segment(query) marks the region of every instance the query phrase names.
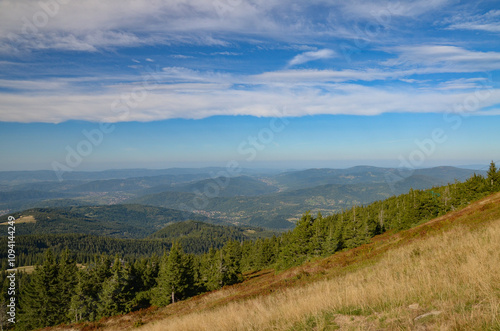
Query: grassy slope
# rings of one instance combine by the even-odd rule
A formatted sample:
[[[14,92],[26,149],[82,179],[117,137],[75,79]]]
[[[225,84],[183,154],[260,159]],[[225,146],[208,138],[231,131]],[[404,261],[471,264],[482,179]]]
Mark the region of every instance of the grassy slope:
[[[368,330],[435,330],[500,330],[500,197],[500,193],[484,199],[463,209],[430,221],[415,228],[394,234],[388,233],[375,237],[371,243],[290,269],[277,275],[270,269],[246,275],[246,282],[202,295],[162,308],[153,308],[123,316],[104,319],[97,323],[75,326],[72,330],[102,328],[109,330],[122,330],[143,324],[142,330],[331,330],[339,329]]]

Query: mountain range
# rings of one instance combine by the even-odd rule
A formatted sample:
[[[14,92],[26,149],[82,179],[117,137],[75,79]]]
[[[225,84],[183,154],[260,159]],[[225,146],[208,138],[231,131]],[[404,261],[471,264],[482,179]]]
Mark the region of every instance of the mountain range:
[[[449,167],[438,167],[422,169],[405,169],[359,166],[345,169],[331,169],[327,168],[286,171],[263,169],[242,169],[230,176],[226,168],[217,167],[194,169],[173,168],[160,170],[142,169],[111,170],[95,172],[73,172],[65,174],[65,180],[59,182],[54,173],[47,171],[22,171],[0,172],[0,215],[29,210],[33,213],[41,213],[40,209],[51,208],[50,213],[65,213],[91,207],[105,214],[97,217],[98,221],[107,220],[124,227],[122,233],[130,231],[142,235],[148,233],[148,226],[142,229],[133,223],[123,223],[125,219],[151,219],[150,211],[156,206],[155,214],[163,214],[163,220],[147,223],[158,229],[170,223],[189,219],[205,221],[215,224],[249,225],[274,229],[288,229],[293,227],[297,219],[308,209],[313,213],[330,213],[356,205],[365,204],[403,193],[411,189],[424,189],[466,179],[476,173],[484,175],[486,171]],[[114,218],[109,212],[113,208],[121,211],[115,215],[127,215],[122,219]],[[88,216],[69,213],[77,219],[81,220]],[[135,206],[133,212],[130,206]],[[91,228],[91,223],[85,223]]]

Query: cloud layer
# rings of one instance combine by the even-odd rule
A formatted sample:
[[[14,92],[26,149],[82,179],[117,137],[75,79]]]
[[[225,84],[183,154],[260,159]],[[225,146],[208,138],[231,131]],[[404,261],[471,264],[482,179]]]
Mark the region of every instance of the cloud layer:
[[[500,49],[490,42],[498,31],[499,11],[486,6],[481,10],[472,11],[475,7],[444,0],[383,2],[363,0],[333,3],[325,0],[302,1],[264,0],[235,1],[215,0],[137,1],[133,0],[87,1],[55,0],[5,0],[0,3],[0,81],[0,121],[21,122],[60,122],[68,120],[107,121],[151,121],[174,118],[200,118],[217,115],[275,116],[277,111],[285,109],[288,116],[327,114],[375,115],[390,112],[449,112],[466,107],[470,113],[484,114],[500,104],[499,89],[495,76],[500,69]],[[486,33],[482,38],[456,36],[456,30]]]

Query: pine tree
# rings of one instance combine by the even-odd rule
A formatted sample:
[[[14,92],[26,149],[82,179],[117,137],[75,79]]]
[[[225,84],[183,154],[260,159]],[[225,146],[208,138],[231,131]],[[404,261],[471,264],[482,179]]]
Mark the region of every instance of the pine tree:
[[[42,266],[36,267],[32,275],[30,282],[23,292],[21,304],[22,311],[21,320],[22,324],[28,329],[37,328],[54,325],[61,323],[65,320],[66,316],[65,312],[67,307],[61,305],[61,297],[59,279],[58,274],[59,268],[55,258],[52,253],[51,249],[48,249],[45,254],[45,259]]]
[[[496,167],[495,163],[492,161],[491,161],[489,169],[487,173],[488,185],[489,183],[490,189],[491,191],[495,191],[496,189],[499,185],[500,184],[499,181],[500,174]]]
[[[208,253],[203,255],[200,262],[200,278],[201,276],[200,282],[202,283],[206,290],[211,291],[219,288],[218,256],[219,256],[217,251],[211,247]]]
[[[78,268],[75,261],[70,258],[68,250],[64,250],[60,258],[58,269],[58,281],[60,288],[59,293],[60,301],[60,305],[67,311],[70,305],[72,297],[75,293],[75,290],[78,283]],[[67,313],[64,322],[69,322],[70,320]]]
[[[234,284],[239,282],[242,280],[241,269],[241,260],[242,254],[240,242],[231,240],[232,241],[227,242],[223,249],[223,260],[225,267],[225,272],[222,278],[223,282],[222,286]]]
[[[188,289],[194,287],[192,275],[193,274],[192,267],[184,256],[180,243],[174,242],[167,257],[163,259],[161,264],[157,283],[158,285],[155,294],[159,296],[154,300],[155,304],[162,305],[168,304],[167,297],[170,296],[170,302],[173,303],[177,300],[183,298],[188,293]]]
[[[312,235],[312,226],[314,222],[314,218],[307,211],[298,222],[294,230],[282,236],[283,240],[281,247],[277,265],[278,269],[285,269],[295,265],[299,265],[306,260],[312,251],[312,243],[311,239]]]
[[[126,305],[130,298],[130,293],[126,291],[128,283],[127,280],[127,272],[123,267],[120,258],[116,257],[113,264],[111,277],[106,279],[98,296],[99,300],[97,304],[97,315],[100,317],[116,315],[121,313],[126,312]]]
[[[72,296],[69,308],[69,317],[72,323],[76,323],[83,321],[93,321],[97,317],[96,313],[97,309],[97,294],[94,294],[94,281],[88,270],[83,270],[78,273],[78,282],[76,286],[74,295]]]
[[[85,321],[92,321],[98,318],[97,312],[98,308],[99,295],[102,291],[103,285],[112,275],[111,267],[111,262],[109,256],[103,254],[100,256],[95,256],[93,262],[86,269],[82,270],[78,273],[78,284],[76,285],[75,292],[71,300],[69,307],[69,316],[72,322]]]

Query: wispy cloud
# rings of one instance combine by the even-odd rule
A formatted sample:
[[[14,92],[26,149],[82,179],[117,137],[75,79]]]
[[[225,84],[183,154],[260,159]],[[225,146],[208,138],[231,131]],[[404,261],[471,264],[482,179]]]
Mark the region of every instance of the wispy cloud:
[[[479,30],[491,32],[496,33],[500,33],[500,10],[491,10],[486,13],[481,15],[473,15],[467,16],[463,14],[458,15],[454,17],[450,20],[448,20],[449,24],[447,29],[456,30]]]
[[[215,52],[211,53],[211,55],[215,55],[232,56],[238,56],[243,54],[241,53],[225,51],[222,51],[224,52]]]
[[[297,116],[327,114],[376,115],[389,112],[410,113],[447,112],[452,110],[453,105],[463,103],[466,98],[474,93],[462,90],[483,83],[480,78],[463,80],[450,81],[441,85],[441,89],[426,89],[422,90],[418,87],[370,86],[345,82],[341,84],[319,79],[317,74],[334,75],[336,72],[288,71],[289,74],[308,74],[311,79],[309,85],[302,76],[299,84],[290,83],[289,77],[266,75],[248,77],[196,71],[184,68],[171,67],[163,69],[157,78],[158,83],[147,90],[146,96],[140,100],[132,102],[133,108],[122,102],[121,107],[129,112],[125,120],[120,112],[114,111],[112,105],[126,95],[141,88],[140,79],[135,83],[102,86],[99,93],[89,93],[77,88],[75,84],[57,85],[58,94],[43,93],[17,94],[0,93],[0,120],[22,122],[60,122],[72,119],[95,121],[117,122],[122,121],[152,121],[175,118],[185,118],[196,119],[218,115],[276,116],[276,110],[285,107],[289,116]],[[488,88],[488,97],[477,104],[477,112],[500,103],[500,89]],[[24,83],[28,89],[44,88],[32,82],[17,82],[20,88]],[[370,73],[352,71],[353,77],[366,76]],[[383,77],[381,72],[373,72],[372,77]],[[242,89],[238,84],[246,84],[248,88]],[[346,72],[337,74],[346,76]]]
[[[479,77],[475,78],[463,78],[451,80],[439,83],[435,86],[431,87],[432,89],[441,90],[467,90],[492,88],[491,83],[484,77]]]
[[[475,72],[496,70],[500,69],[500,52],[484,52],[468,50],[457,46],[441,45],[418,45],[416,46],[403,46],[390,49],[399,54],[396,58],[385,61],[381,64],[391,67],[409,68],[410,67],[420,67],[418,71],[422,73],[465,72]]]
[[[313,38],[360,38],[359,32],[352,29],[353,24],[361,21],[376,22],[380,15],[394,17],[406,17],[415,18],[427,12],[432,12],[446,5],[449,1],[439,0],[400,1],[393,3],[386,3],[363,0],[356,0],[345,2],[334,2],[319,0],[305,2],[300,0],[275,0],[271,1],[257,0],[228,2],[222,11],[217,2],[201,0],[155,1],[116,0],[102,1],[72,1],[50,2],[55,5],[48,11],[41,1],[5,0],[0,2],[0,51],[9,52],[16,50],[20,52],[39,49],[49,49],[72,50],[94,52],[101,49],[147,45],[192,44],[197,45],[216,45],[227,46],[236,41],[245,40],[249,42],[267,40],[294,42],[298,45],[305,43]]]
[[[495,46],[488,49],[459,47],[467,43],[432,35],[439,29],[466,29],[495,32],[500,11],[495,9],[480,15],[456,15],[446,21],[440,11],[454,4],[451,0],[427,0],[386,2],[363,0],[336,2],[321,0],[254,0],[229,2],[223,13],[212,1],[198,0],[158,1],[149,2],[126,0],[56,2],[60,5],[50,16],[37,1],[5,0],[0,3],[0,51],[2,67],[16,73],[17,77],[0,76],[0,120],[58,122],[73,119],[97,121],[120,121],[120,116],[110,110],[114,101],[140,88],[144,77],[134,74],[158,64],[154,88],[132,108],[126,120],[148,121],[178,117],[199,118],[216,115],[239,115],[272,116],[274,109],[285,104],[293,116],[312,114],[378,114],[386,112],[442,112],[465,97],[468,90],[487,87],[494,91],[482,107],[487,107],[498,101],[498,90],[492,89],[484,79],[470,77],[500,69],[500,51]],[[36,77],[27,78],[22,66],[9,66],[13,58],[21,62],[28,58],[41,68],[48,62],[36,62],[35,54],[40,54],[43,61],[53,56],[67,60],[64,67],[53,66]],[[65,72],[77,69],[73,55],[87,55],[88,61],[77,74]],[[46,22],[29,25],[44,12],[47,17]],[[346,60],[346,48],[359,58],[350,62]],[[59,78],[71,74],[76,76],[74,80]],[[436,22],[427,32],[427,25],[437,17]],[[92,70],[94,77],[81,77],[90,74],[85,71]],[[413,44],[403,42],[409,35]],[[428,38],[420,37],[425,29]],[[120,70],[134,73],[130,77]],[[462,73],[468,73],[467,77],[456,77]]]
[[[291,60],[290,60],[288,64],[289,66],[293,66],[303,64],[312,61],[323,59],[327,59],[332,58],[336,56],[336,54],[333,50],[329,49],[320,49],[322,50],[305,52],[304,53],[297,55]]]

